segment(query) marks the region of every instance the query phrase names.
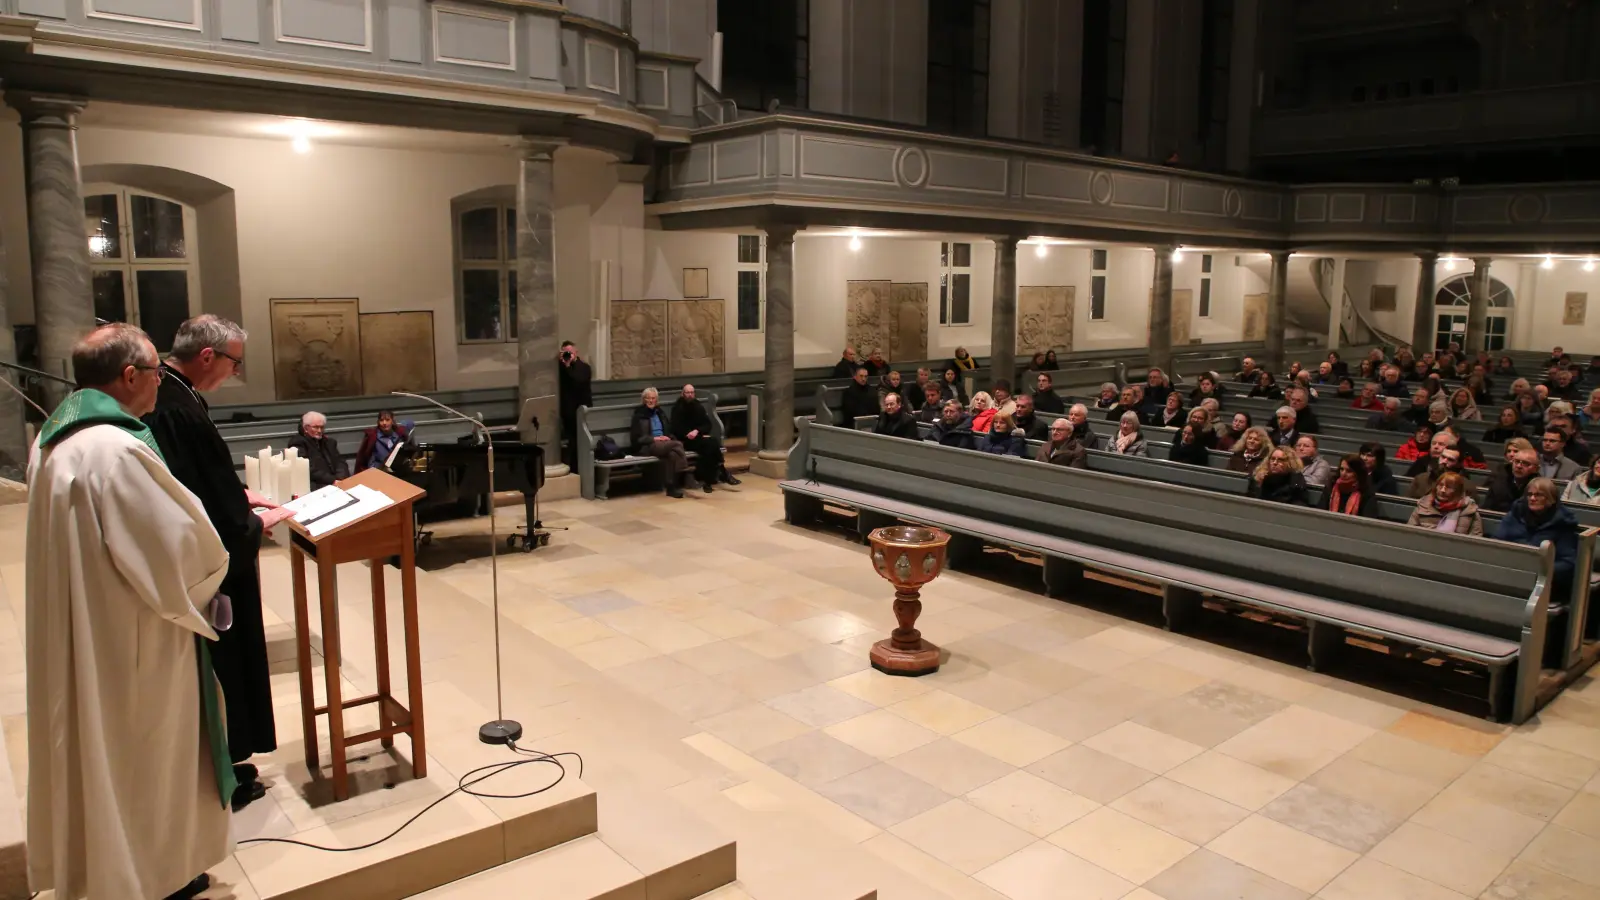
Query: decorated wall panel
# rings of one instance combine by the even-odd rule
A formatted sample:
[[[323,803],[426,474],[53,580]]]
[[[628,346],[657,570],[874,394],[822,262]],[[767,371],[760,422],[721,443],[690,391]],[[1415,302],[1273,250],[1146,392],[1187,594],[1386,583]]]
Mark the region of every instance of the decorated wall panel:
[[[1075,286],[1019,286],[1018,291],[1017,334],[1017,352],[1028,355],[1053,349],[1059,352],[1071,351],[1074,333],[1075,311]]]
[[[1173,289],[1172,294],[1171,321],[1171,343],[1174,348],[1180,348],[1191,343],[1194,306],[1193,289]]]
[[[363,391],[359,308],[356,299],[275,299],[271,301],[272,335],[276,397],[281,400],[321,397],[362,395]]]
[[[725,368],[725,301],[720,299],[699,299],[668,302],[669,329],[666,340],[670,374],[688,376],[723,372]]]
[[[610,341],[609,354],[611,379],[621,379],[662,375],[667,373],[667,300],[635,300],[631,301],[616,301],[611,304]]]
[[[394,391],[427,392],[436,390],[436,375],[433,313],[428,311],[361,313],[359,331],[364,392],[371,395],[387,394]]]
[[[890,361],[919,360],[928,358],[929,300],[929,285],[925,283],[899,283],[892,285],[889,315],[889,345],[885,349]]]
[[[1248,342],[1264,341],[1266,336],[1268,295],[1264,293],[1245,294],[1242,299],[1242,340]]]

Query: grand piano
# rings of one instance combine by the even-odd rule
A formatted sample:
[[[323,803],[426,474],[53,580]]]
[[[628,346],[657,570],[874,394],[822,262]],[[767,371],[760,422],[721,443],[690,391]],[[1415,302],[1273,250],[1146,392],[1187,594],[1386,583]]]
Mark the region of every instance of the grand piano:
[[[419,521],[468,515],[487,509],[489,488],[488,446],[470,435],[454,443],[409,443],[395,458],[391,466],[392,474],[428,492],[414,506]],[[494,487],[496,491],[520,491],[524,497],[527,527],[525,532],[515,532],[507,537],[507,546],[528,551],[548,543],[549,534],[539,528],[537,513],[537,494],[544,482],[543,448],[536,444],[497,439],[494,443],[495,468]],[[431,539],[432,532],[417,529],[417,542],[419,549]]]

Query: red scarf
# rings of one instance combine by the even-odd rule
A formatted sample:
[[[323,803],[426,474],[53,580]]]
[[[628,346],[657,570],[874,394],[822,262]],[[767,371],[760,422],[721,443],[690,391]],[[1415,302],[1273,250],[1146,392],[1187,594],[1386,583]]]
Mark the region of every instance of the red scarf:
[[[1347,495],[1343,492],[1347,489],[1336,481],[1330,488],[1329,493],[1330,497],[1329,510],[1349,515],[1357,515],[1362,501],[1362,495],[1359,491],[1351,490]]]

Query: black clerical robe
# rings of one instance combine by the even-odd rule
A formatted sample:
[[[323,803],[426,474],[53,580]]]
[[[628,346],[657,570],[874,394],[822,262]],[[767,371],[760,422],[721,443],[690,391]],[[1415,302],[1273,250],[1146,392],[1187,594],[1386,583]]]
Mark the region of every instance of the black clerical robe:
[[[143,419],[152,431],[173,476],[200,499],[229,556],[228,572],[219,590],[232,600],[233,624],[212,647],[213,664],[226,701],[229,751],[235,764],[277,747],[258,567],[262,522],[251,510],[227,446],[209,417],[207,403],[180,372],[164,365],[165,377],[160,385],[155,410]]]

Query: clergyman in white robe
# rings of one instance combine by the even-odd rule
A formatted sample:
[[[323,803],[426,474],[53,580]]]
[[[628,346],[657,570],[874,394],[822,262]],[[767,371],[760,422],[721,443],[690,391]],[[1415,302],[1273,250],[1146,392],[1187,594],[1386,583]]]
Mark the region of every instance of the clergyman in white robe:
[[[27,559],[28,860],[33,889],[53,888],[59,900],[158,900],[177,891],[230,854],[229,812],[222,801],[203,715],[196,635],[215,641],[215,633],[202,613],[227,572],[228,556],[196,497],[174,479],[155,450],[124,426],[90,423],[41,448],[36,443],[30,460]]]

